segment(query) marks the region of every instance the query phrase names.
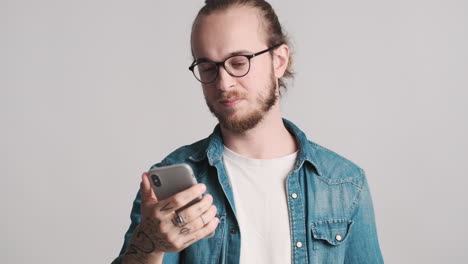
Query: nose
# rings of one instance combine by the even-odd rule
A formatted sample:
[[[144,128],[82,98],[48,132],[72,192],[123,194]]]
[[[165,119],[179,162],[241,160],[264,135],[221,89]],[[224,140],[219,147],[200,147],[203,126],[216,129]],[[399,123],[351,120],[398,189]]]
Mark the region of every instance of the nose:
[[[226,70],[224,67],[225,66],[220,66],[219,69],[218,76],[216,82],[216,88],[219,90],[224,92],[233,89],[235,85],[235,77],[231,76]]]

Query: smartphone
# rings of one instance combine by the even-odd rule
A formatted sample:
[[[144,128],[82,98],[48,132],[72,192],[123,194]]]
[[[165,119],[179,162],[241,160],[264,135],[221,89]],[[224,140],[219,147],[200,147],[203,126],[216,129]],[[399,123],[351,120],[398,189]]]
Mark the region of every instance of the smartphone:
[[[149,171],[150,179],[154,192],[158,200],[164,200],[177,193],[187,189],[197,183],[195,176],[190,166],[186,164],[177,164],[175,165],[166,166],[162,167],[154,168]],[[201,196],[191,202],[193,203],[201,199]]]
[[[194,185],[198,183],[192,169],[189,165],[182,163],[184,164],[179,164],[155,168],[151,169],[148,173],[150,177],[150,181],[154,192],[158,200],[163,200],[168,198],[175,194],[185,190]],[[203,196],[199,196],[193,200],[183,207],[175,211],[180,211],[188,207],[201,200]],[[214,236],[214,232],[212,232],[205,238],[209,238]]]

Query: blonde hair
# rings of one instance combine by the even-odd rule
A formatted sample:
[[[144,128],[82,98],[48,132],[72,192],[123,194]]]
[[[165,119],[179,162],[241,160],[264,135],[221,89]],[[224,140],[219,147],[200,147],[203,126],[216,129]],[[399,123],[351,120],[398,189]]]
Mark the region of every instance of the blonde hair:
[[[290,46],[290,42],[288,36],[283,31],[282,27],[274,10],[268,2],[264,0],[206,0],[204,6],[199,11],[193,23],[193,26],[199,17],[208,15],[216,11],[222,11],[234,6],[248,6],[256,8],[260,11],[260,13],[264,20],[263,23],[267,43],[268,47],[272,47],[276,45],[286,44],[286,45]],[[284,78],[294,78],[294,73],[292,69],[292,53],[290,50],[289,56],[289,60],[287,68],[284,73],[283,77],[278,79],[279,88],[283,87],[286,91],[287,87]],[[270,52],[272,55],[273,51]]]

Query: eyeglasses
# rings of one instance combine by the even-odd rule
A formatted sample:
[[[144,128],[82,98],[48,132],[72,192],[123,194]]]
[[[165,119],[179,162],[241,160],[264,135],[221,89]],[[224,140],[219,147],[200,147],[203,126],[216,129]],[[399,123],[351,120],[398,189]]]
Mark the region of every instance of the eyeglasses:
[[[194,75],[196,79],[202,83],[209,83],[214,82],[217,78],[219,74],[219,67],[223,66],[227,73],[234,77],[242,77],[248,74],[250,67],[250,60],[257,56],[275,49],[283,44],[279,44],[259,52],[249,55],[234,55],[229,57],[221,62],[214,62],[207,59],[194,60],[189,69]]]

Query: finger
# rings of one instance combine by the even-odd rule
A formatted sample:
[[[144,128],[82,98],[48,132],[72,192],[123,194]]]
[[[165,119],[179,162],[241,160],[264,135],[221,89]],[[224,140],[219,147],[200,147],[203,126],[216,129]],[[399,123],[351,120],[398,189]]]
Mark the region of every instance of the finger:
[[[184,246],[188,246],[198,241],[199,240],[204,238],[208,236],[215,231],[219,223],[219,218],[215,217],[202,228],[197,231],[194,232],[189,236],[185,239]]]
[[[181,208],[187,205],[187,204],[201,196],[206,190],[206,186],[203,184],[197,184],[193,186],[170,197],[164,200],[159,202],[157,209],[162,212],[169,214],[171,214],[176,210]]]
[[[215,231],[219,223],[219,218],[215,217],[203,227],[197,230],[194,230],[187,226],[179,228],[177,232],[172,232],[168,235],[168,239],[173,246],[173,247],[180,251],[201,239],[205,238],[211,234]]]
[[[208,210],[207,210],[182,228],[181,229],[181,233],[185,234],[186,235],[189,233],[193,233],[201,229],[205,226],[216,216],[217,210],[216,206],[212,205],[211,205]]]
[[[218,211],[214,205],[211,205],[204,213],[200,215],[195,218],[189,223],[183,226],[179,226],[174,220],[173,223],[174,225],[180,228],[180,235],[186,235],[190,233],[190,234],[200,229],[201,229],[209,223],[216,215]]]
[[[149,176],[147,172],[144,172],[142,175],[142,181],[140,185],[141,197],[142,203],[155,203],[158,201],[152,189],[150,182],[148,178]]]
[[[203,225],[205,225],[211,221],[211,220],[215,218],[217,211],[217,210],[216,206],[212,205],[211,205],[209,209],[203,214],[200,217],[201,220]]]
[[[186,223],[190,223],[191,221],[195,220],[202,214],[209,209],[212,204],[213,200],[213,198],[211,195],[207,194],[207,195],[203,196],[202,200],[181,211],[180,210],[177,214],[182,217]]]

